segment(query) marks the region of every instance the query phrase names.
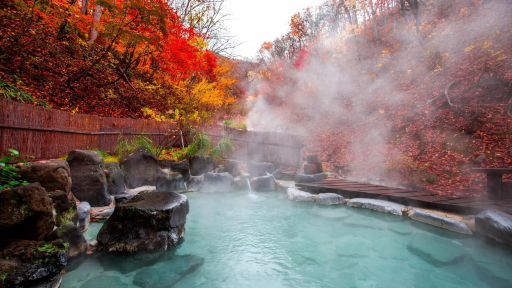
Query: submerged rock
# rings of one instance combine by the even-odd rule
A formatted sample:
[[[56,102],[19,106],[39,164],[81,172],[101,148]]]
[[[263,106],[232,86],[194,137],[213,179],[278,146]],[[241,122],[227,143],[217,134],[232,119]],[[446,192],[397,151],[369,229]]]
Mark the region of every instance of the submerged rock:
[[[399,204],[387,201],[374,199],[364,198],[355,198],[350,200],[347,204],[348,206],[360,208],[369,209],[381,212],[386,213],[397,215],[402,215],[402,210],[404,207],[404,205]]]
[[[194,272],[204,264],[205,259],[201,257],[193,255],[175,255],[169,261],[160,263],[153,267],[140,270],[134,277],[134,284],[140,287],[147,288],[162,288],[171,287],[189,274]]]
[[[261,191],[259,192],[268,191],[275,191],[276,189],[276,181],[273,175],[271,175],[267,176],[257,177],[250,181],[252,190],[255,191]]]
[[[360,236],[349,235],[342,238],[336,242],[336,254],[343,257],[367,257],[372,250],[372,242]]]
[[[428,263],[437,267],[458,264],[466,256],[463,246],[452,241],[439,237],[424,233],[416,233],[411,240],[407,247],[409,251]]]
[[[84,201],[77,205],[78,226],[79,230],[83,233],[87,229],[90,221],[91,207],[88,202]]]
[[[186,190],[185,186],[185,182],[183,177],[181,174],[173,173],[172,174],[159,176],[157,180],[156,188],[158,191],[179,192],[184,191]]]
[[[55,219],[55,224],[58,228],[63,225],[72,224],[76,225],[78,220],[77,218],[76,205],[75,201],[68,198],[69,197],[67,193],[63,191],[55,191],[48,193],[48,195],[54,204],[55,212],[56,212]]]
[[[477,250],[471,253],[471,262],[478,277],[483,281],[488,283],[492,288],[507,288],[511,287],[512,279],[512,263],[510,260],[510,253],[504,252],[509,255],[503,255],[502,251],[498,250],[500,252],[494,251],[481,251]]]
[[[412,228],[408,226],[406,226],[402,223],[392,223],[394,224],[389,224],[387,227],[389,230],[395,233],[402,235],[409,235],[413,233],[414,232]]]
[[[512,245],[512,215],[500,211],[494,210],[486,210],[476,215],[475,220],[476,228],[477,232],[493,239],[500,242]]]
[[[155,186],[157,182],[157,177],[165,174],[160,168],[158,164],[158,160],[156,156],[141,145],[131,153],[122,156],[119,163],[125,174],[125,183],[126,187],[131,189],[143,186]]]
[[[190,174],[193,176],[199,176],[209,172],[212,172],[214,168],[214,162],[212,158],[208,156],[202,156],[196,155],[190,158]]]
[[[316,200],[317,204],[324,205],[335,205],[344,204],[345,202],[345,200],[343,196],[333,193],[322,193],[318,195]]]
[[[326,179],[326,174],[324,173],[317,173],[319,174],[309,175],[301,174],[297,174],[295,178],[295,182],[300,183],[308,183],[320,181]]]
[[[51,242],[42,242],[22,240],[15,240],[2,243],[0,250],[0,287],[31,287],[52,288],[57,287],[60,283],[61,275],[67,264],[67,244],[59,240]]]
[[[230,192],[231,188],[234,178],[228,173],[209,173],[204,174],[204,179],[202,185],[201,192]]]
[[[104,167],[104,160],[96,151],[74,150],[69,153],[67,160],[70,167],[72,183],[71,191],[75,197],[81,201],[86,201],[93,207],[107,206],[112,202],[107,188],[106,177],[103,169]]]
[[[247,165],[248,173],[249,173],[251,177],[257,177],[266,176],[269,174],[273,174],[276,170],[275,166],[271,163],[259,163],[249,162]]]
[[[100,264],[105,271],[114,271],[118,272],[122,274],[128,274],[134,271],[144,268],[153,266],[158,263],[167,261],[173,257],[176,249],[176,245],[169,250],[165,252],[143,253],[136,254],[116,253],[102,253],[97,256],[97,258]]]
[[[67,224],[69,225],[64,225],[56,229],[48,236],[47,236],[45,240],[48,241],[62,240],[63,242],[68,244],[68,256],[67,254],[68,259],[76,257],[87,252],[88,243],[82,233],[78,228],[78,227],[72,224]]]
[[[0,191],[0,240],[7,239],[13,239],[17,238],[31,240],[41,240],[53,230],[55,223],[52,207],[52,202],[44,188],[37,183],[6,190]]]
[[[117,205],[113,214],[104,224],[97,237],[100,250],[112,252],[122,252],[163,251],[168,249],[178,243],[179,238],[183,237],[185,229],[186,217],[189,211],[189,204],[186,196],[173,192],[153,192],[141,193],[129,200],[121,204]]]
[[[120,277],[116,276],[107,276],[101,275],[92,278],[88,280],[79,287],[82,288],[100,288],[98,287],[105,288],[129,288],[130,286],[122,281]]]
[[[314,196],[310,193],[298,190],[294,188],[289,188],[287,191],[288,199],[293,201],[302,202],[314,202]]]
[[[446,217],[433,213],[428,213],[424,211],[420,210],[415,210],[408,215],[411,219],[435,226],[455,232],[465,234],[472,234],[472,232],[465,223]]]
[[[110,162],[105,164],[105,168],[107,171],[106,177],[107,183],[108,191],[110,195],[116,195],[125,193],[126,188],[125,183],[124,174],[117,162]]]

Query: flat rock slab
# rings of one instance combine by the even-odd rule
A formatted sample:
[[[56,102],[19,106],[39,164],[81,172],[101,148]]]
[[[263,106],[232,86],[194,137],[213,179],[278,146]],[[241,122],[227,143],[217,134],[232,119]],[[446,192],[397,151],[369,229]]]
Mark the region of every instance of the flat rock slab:
[[[309,214],[329,219],[341,220],[344,219],[351,217],[352,216],[345,211],[347,210],[334,208],[330,209],[329,207],[315,207],[307,212],[309,213]]]
[[[507,214],[503,212],[495,210],[486,210],[476,215],[475,220],[476,229],[478,233],[485,235],[499,242],[505,243],[511,245],[512,245],[512,215]]]
[[[288,199],[293,201],[302,202],[314,202],[314,196],[310,193],[298,190],[294,188],[289,188],[287,191]]]
[[[443,238],[424,233],[416,233],[411,240],[407,247],[409,251],[428,263],[437,267],[452,265],[459,263],[466,255],[465,251],[462,245],[458,244],[453,241]]]
[[[317,173],[319,174],[309,175],[301,174],[297,174],[295,178],[295,182],[300,183],[308,183],[320,181],[326,179],[326,177],[327,177],[325,173]]]
[[[139,187],[131,189],[126,189],[126,193],[129,193],[135,195],[139,194],[140,192],[151,191],[156,191],[156,186],[143,186]]]
[[[465,223],[446,217],[434,213],[430,213],[420,210],[415,210],[408,215],[411,219],[442,228],[455,232],[463,234],[467,234],[471,235],[472,232]]]
[[[372,199],[364,198],[355,198],[350,200],[347,204],[348,206],[360,208],[369,209],[381,212],[386,213],[397,215],[402,215],[402,209],[406,206],[399,204],[383,200]]]
[[[336,205],[345,204],[345,199],[343,196],[333,193],[323,193],[319,194],[316,200],[317,204],[324,205]]]

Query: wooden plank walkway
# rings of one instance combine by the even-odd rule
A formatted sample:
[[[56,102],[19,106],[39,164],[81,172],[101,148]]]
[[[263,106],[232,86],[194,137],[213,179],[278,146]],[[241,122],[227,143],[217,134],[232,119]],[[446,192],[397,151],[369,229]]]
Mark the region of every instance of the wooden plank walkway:
[[[458,197],[454,196],[440,195],[434,192],[424,192],[383,186],[360,182],[350,181],[338,179],[327,179],[321,181],[310,183],[298,183],[294,186],[302,188],[306,191],[316,194],[325,193],[335,193],[343,196],[347,198],[370,198],[386,200],[412,206],[434,209],[464,214],[475,214],[487,209],[496,209],[512,215],[512,200],[490,200],[484,197],[480,198],[462,196]]]

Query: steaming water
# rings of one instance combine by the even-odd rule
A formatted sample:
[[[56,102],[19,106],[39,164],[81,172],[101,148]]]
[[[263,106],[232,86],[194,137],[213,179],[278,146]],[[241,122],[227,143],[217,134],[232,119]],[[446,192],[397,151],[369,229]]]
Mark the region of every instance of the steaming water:
[[[248,186],[249,192],[252,192],[251,184],[250,183],[250,179],[249,178],[245,178]]]
[[[286,195],[278,192],[260,193],[233,192],[229,193],[188,193],[191,211],[187,218],[185,241],[173,252],[164,253],[162,258],[152,262],[140,255],[123,258],[97,255],[89,258],[76,269],[63,274],[63,287],[136,287],[134,280],[150,281],[147,275],[165,278],[158,284],[147,284],[143,287],[174,287],[178,288],[203,287],[391,287],[512,287],[512,252],[501,246],[495,246],[475,237],[463,236],[402,217],[344,206],[338,207],[325,207],[310,203],[298,203],[287,200]],[[102,223],[92,223],[88,235],[97,232]],[[424,241],[422,250],[415,249],[410,243]],[[197,269],[197,259],[203,259],[205,263]],[[444,264],[438,261],[445,259],[454,260]]]

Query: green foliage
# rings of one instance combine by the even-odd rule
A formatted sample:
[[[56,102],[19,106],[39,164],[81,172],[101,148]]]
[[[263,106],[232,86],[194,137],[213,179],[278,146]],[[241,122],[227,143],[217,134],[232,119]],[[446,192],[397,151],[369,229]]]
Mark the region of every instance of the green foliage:
[[[19,152],[13,149],[6,149],[10,152],[10,156],[5,156],[0,159],[0,191],[7,188],[13,188],[29,184],[27,181],[19,180],[20,176],[16,173],[20,168],[13,164],[20,163],[28,165],[26,161],[22,160],[21,157],[34,157],[27,155],[20,155]]]
[[[179,159],[188,159],[195,155],[204,156],[211,156],[215,161],[219,161],[225,156],[230,153],[234,151],[233,145],[228,137],[223,137],[216,146],[213,147],[212,143],[209,137],[204,133],[199,132],[195,132],[193,138],[196,140],[183,150],[178,151],[173,153],[173,156]]]
[[[130,140],[126,137],[124,135],[120,134],[117,141],[116,148],[116,152],[120,158],[124,153],[130,153],[140,146],[144,147],[149,151],[157,155],[158,148],[153,146],[152,140],[148,138],[143,135],[137,135]]]
[[[97,152],[104,160],[105,163],[115,162],[119,162],[119,157],[114,153],[106,151],[103,151],[96,148],[91,148],[93,149],[87,149],[89,150]]]
[[[18,90],[15,85],[4,81],[0,80],[0,97],[10,100],[36,105],[42,106],[46,108],[52,108],[45,100],[38,100],[34,98],[29,94],[25,92]],[[15,76],[16,80],[19,79]]]
[[[222,124],[228,127],[236,129],[247,130],[247,125],[245,123],[239,122],[235,122],[231,120],[225,120]]]
[[[226,126],[231,127],[231,126],[233,123],[233,121],[231,120],[226,120],[222,123]]]

